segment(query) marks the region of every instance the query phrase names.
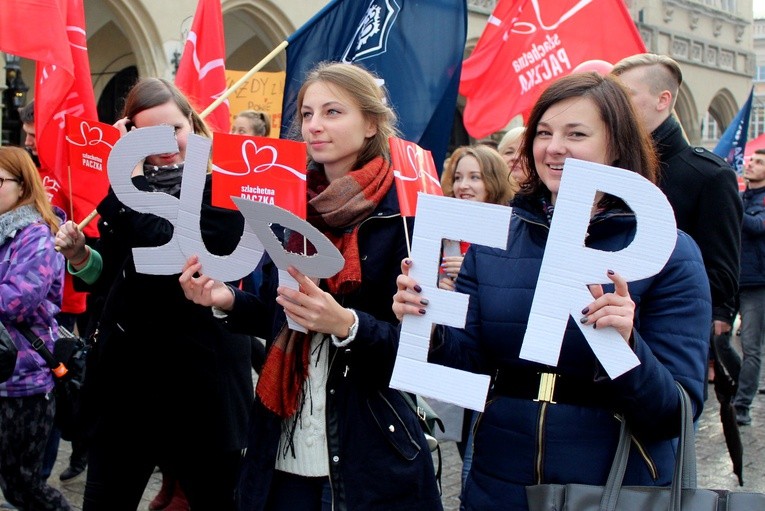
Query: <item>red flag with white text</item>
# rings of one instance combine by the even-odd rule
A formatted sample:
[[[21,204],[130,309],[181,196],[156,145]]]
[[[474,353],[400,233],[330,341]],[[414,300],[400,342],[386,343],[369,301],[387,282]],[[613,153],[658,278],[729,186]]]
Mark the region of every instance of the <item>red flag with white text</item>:
[[[544,2],[540,0],[499,0],[471,56],[463,62],[459,92],[467,99],[463,120],[468,132],[475,138],[482,138],[504,128],[515,115],[521,114],[525,117],[543,90],[555,80],[570,73],[579,64],[587,60],[598,59],[613,63],[627,56],[647,51],[623,0],[564,0]]]
[[[103,191],[104,195],[108,190],[107,162],[112,149],[121,136],[119,130],[112,125],[71,115],[66,115],[66,138],[70,171],[78,176],[78,185],[86,188],[103,186],[105,180],[107,185]]]
[[[225,64],[225,46],[221,0],[199,0],[176,75],[175,84],[189,99],[197,112],[202,112],[220,96],[226,89]],[[227,134],[230,130],[229,104],[227,99],[206,116],[205,121],[213,131]]]
[[[401,214],[405,217],[415,216],[418,192],[442,196],[443,194],[433,158],[431,152],[412,142],[395,137],[389,137],[392,164]]]
[[[306,144],[302,142],[264,137],[260,137],[215,133],[213,140],[212,160],[213,164],[212,204],[221,208],[237,209],[230,197],[234,196],[275,205],[291,212],[302,219],[306,219]]]
[[[51,166],[62,181],[63,187],[71,198],[73,211],[67,212],[75,222],[80,222],[92,212],[108,191],[109,181],[105,171],[94,177],[86,177],[78,171],[69,167],[65,139],[65,114],[96,120],[98,117],[91,76],[88,54],[83,0],[62,0],[66,14],[66,30],[73,66],[71,79],[61,73],[55,62],[50,64],[37,61],[35,104],[35,121],[38,153],[42,165]],[[83,230],[87,236],[98,237],[97,222],[90,222]]]

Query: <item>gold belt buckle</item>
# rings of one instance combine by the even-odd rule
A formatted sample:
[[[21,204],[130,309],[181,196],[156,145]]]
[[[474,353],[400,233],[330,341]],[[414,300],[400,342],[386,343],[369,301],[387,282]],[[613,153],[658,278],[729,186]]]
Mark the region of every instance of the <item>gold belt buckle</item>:
[[[540,380],[538,392],[538,397],[534,401],[548,402],[554,404],[553,398],[557,376],[555,373],[542,372],[540,375]]]

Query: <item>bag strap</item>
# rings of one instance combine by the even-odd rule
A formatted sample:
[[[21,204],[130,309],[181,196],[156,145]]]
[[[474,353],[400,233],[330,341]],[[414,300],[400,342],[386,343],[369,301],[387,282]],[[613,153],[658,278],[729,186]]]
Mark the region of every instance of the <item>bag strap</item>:
[[[48,348],[44,341],[31,330],[28,325],[21,323],[16,325],[17,330],[21,332],[31,345],[40,355],[56,377],[58,378],[62,378],[67,374],[68,370],[64,364],[56,361],[54,356]]]
[[[695,489],[697,476],[696,465],[695,441],[690,399],[686,391],[679,383],[675,382],[680,396],[681,428],[671,488],[671,494],[669,511],[681,511],[681,503],[682,489]],[[629,456],[631,440],[630,428],[623,417],[621,421],[620,434],[614,458],[600,503],[600,511],[615,511]]]

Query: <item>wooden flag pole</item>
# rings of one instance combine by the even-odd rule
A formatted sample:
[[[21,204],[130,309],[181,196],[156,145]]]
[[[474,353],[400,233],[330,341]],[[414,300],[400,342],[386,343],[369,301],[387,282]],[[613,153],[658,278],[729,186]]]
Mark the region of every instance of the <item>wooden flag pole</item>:
[[[199,115],[203,119],[207,116],[233,93],[237,89],[268,63],[277,55],[288,46],[289,42],[284,40],[266,56],[230,87],[225,91]],[[82,230],[98,214],[94,209],[89,215],[78,224],[78,229]]]
[[[279,53],[288,46],[289,42],[285,40],[283,41],[236,82],[224,92],[199,115],[204,119],[208,115],[223,102],[237,89],[275,57]]]

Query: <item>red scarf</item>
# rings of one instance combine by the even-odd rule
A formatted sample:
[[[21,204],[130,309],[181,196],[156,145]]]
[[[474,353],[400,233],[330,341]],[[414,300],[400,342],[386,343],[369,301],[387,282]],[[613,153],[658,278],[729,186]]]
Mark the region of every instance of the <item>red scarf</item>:
[[[394,177],[390,165],[381,157],[377,157],[362,167],[330,183],[323,171],[315,169],[309,171],[307,185],[308,191],[307,220],[328,237],[343,255],[346,263],[340,272],[326,281],[331,294],[348,294],[360,286],[362,277],[358,243],[358,229],[361,222],[368,218],[393,185]],[[282,418],[292,417],[305,398],[302,393],[303,383],[307,377],[310,358],[310,341],[314,332],[303,333],[292,331],[285,327],[279,333],[269,351],[258,381],[256,392],[264,406]],[[288,249],[302,252],[303,238],[299,234],[288,239]]]

